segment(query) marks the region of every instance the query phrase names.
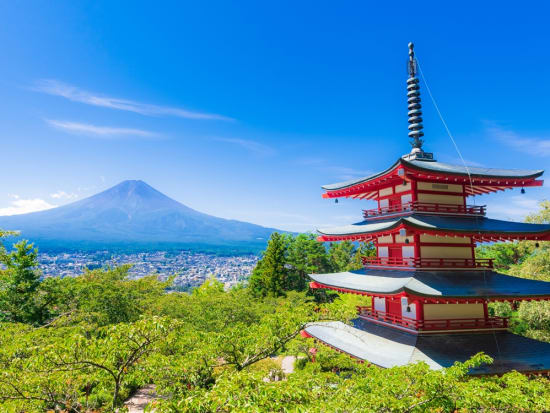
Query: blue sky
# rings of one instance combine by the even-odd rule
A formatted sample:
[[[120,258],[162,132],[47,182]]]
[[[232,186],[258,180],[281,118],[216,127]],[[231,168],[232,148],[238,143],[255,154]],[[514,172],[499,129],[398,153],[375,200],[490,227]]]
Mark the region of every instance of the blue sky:
[[[308,230],[320,225],[355,222],[368,202],[344,200],[337,204],[321,198],[320,185],[381,171],[410,149],[407,136],[406,87],[407,42],[413,41],[427,81],[468,164],[492,167],[547,168],[550,160],[550,38],[547,20],[550,6],[544,2],[466,2],[393,2],[387,5],[377,2],[196,2],[30,1],[0,3],[0,38],[2,61],[0,68],[0,105],[1,169],[0,214],[11,214],[60,205],[94,194],[127,179],[140,179],[188,206],[210,214],[295,231]],[[520,219],[550,194],[550,185],[545,187],[476,198],[476,204],[489,204],[489,216]],[[458,164],[459,158],[422,84],[426,148],[439,160]]]

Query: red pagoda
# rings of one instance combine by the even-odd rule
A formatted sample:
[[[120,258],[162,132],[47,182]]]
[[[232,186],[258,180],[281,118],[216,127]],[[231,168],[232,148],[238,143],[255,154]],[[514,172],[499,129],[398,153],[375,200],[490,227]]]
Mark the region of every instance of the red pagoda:
[[[455,361],[464,361],[481,351],[494,358],[494,363],[473,370],[471,374],[497,374],[512,370],[528,373],[550,372],[550,345],[508,332],[508,319],[489,315],[487,303],[501,301],[513,303],[532,300],[550,300],[550,283],[508,276],[493,271],[493,260],[476,258],[475,245],[485,242],[524,240],[550,241],[550,225],[519,223],[487,218],[485,206],[468,205],[467,197],[515,188],[542,186],[542,170],[494,169],[460,166],[437,162],[432,154],[423,151],[422,113],[416,62],[412,42],[409,46],[409,76],[407,83],[409,135],[413,149],[386,170],[364,178],[324,186],[324,199],[342,197],[377,201],[378,208],[363,211],[363,221],[352,225],[318,230],[320,241],[357,241],[374,243],[377,257],[363,257],[364,268],[359,271],[328,274],[311,274],[310,287],[328,289],[372,297],[371,306],[359,308],[358,318],[350,325],[339,322],[311,323],[302,333],[356,358],[385,368],[422,361],[435,369],[451,366]]]

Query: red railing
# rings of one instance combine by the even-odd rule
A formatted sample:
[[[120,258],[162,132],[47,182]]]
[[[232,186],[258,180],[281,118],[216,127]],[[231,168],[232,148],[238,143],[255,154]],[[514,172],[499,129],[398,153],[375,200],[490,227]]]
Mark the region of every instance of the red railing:
[[[363,318],[394,324],[407,328],[422,331],[450,330],[500,328],[508,328],[508,318],[500,317],[476,318],[447,319],[429,320],[418,320],[410,318],[375,310],[370,307],[357,307],[359,312],[359,316]]]
[[[420,212],[438,214],[452,214],[485,215],[486,211],[486,206],[464,205],[443,204],[433,203],[424,203],[416,201],[404,204],[400,204],[368,210],[364,210],[363,213],[365,219],[387,214],[404,212]]]
[[[386,257],[362,257],[363,263],[366,267],[401,267],[424,268],[443,268],[447,269],[458,268],[493,268],[493,259],[444,258],[416,258]]]

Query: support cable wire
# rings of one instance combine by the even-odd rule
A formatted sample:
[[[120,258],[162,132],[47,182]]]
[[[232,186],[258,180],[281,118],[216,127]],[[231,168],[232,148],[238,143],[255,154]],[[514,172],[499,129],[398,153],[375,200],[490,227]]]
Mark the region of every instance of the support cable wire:
[[[415,56],[416,62],[420,72],[423,81],[427,91],[439,117],[445,129],[453,144],[456,151],[460,158],[462,163],[466,170],[469,179],[470,187],[472,194],[474,198],[474,206],[475,204],[475,195],[473,191],[473,186],[470,171],[454,138],[433,96],[422,70],[420,62],[417,56]]]
[[[418,58],[415,54],[416,63],[419,69],[420,74],[429,96],[448,135],[453,144],[456,151],[460,158],[462,163],[466,170],[469,179],[470,189],[472,193],[474,206],[476,204],[475,199],[475,194],[473,190],[473,183],[469,169],[455,140],[440,110],[430,89],[423,72]],[[494,330],[492,330],[492,333],[496,347],[500,359],[501,357],[501,353],[496,334]],[[483,269],[483,278],[486,289],[487,289],[486,269]],[[476,224],[479,224],[479,217],[475,215]],[[478,229],[478,233],[481,237],[481,233]],[[486,295],[486,302],[488,303],[488,298]]]

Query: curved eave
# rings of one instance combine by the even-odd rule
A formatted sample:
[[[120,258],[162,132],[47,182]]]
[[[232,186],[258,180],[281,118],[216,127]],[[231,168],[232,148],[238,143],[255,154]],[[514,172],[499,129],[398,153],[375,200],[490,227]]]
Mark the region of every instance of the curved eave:
[[[421,299],[426,302],[480,302],[485,300],[496,301],[517,301],[550,300],[550,283],[536,280],[532,280],[509,276],[492,272],[486,275],[478,273],[473,277],[469,271],[463,271],[461,276],[444,271],[417,271],[404,274],[406,271],[393,271],[393,277],[391,272],[387,271],[388,276],[376,276],[354,272],[347,272],[331,274],[308,274],[311,280],[310,289],[328,289],[344,293],[380,297],[393,297],[406,296],[412,299]]]
[[[449,236],[473,237],[479,239],[493,238],[497,240],[514,240],[518,239],[533,240],[550,240],[550,225],[544,224],[537,224],[517,223],[491,219],[483,217],[471,218],[460,218],[410,215],[405,217],[379,222],[370,223],[366,221],[360,223],[332,229],[318,229],[318,241],[341,241],[345,240],[356,241],[368,241],[384,235],[395,233],[401,229],[408,229],[415,233]],[[508,230],[501,227],[507,225],[511,228]]]
[[[411,178],[439,182],[468,183],[481,188],[467,190],[468,195],[473,195],[498,191],[508,188],[519,187],[542,186],[543,180],[535,180],[543,174],[544,170],[512,170],[469,167],[467,172],[464,167],[437,162],[421,161],[408,161],[400,158],[389,168],[381,172],[363,178],[322,186],[325,191],[323,198],[356,197],[359,193],[361,198],[371,199],[376,194],[368,193],[388,185],[388,181],[401,179],[407,177]],[[406,172],[401,175],[397,173],[400,168]]]

